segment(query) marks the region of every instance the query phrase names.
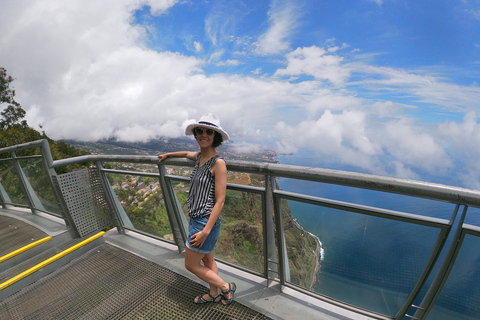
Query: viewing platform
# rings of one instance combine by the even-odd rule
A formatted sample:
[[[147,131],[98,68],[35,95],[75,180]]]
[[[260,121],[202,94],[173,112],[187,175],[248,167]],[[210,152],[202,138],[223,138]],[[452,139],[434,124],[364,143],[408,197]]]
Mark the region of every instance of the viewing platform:
[[[406,319],[480,319],[480,266],[479,191],[428,183],[340,171],[254,162],[228,161],[229,179],[226,204],[222,216],[222,231],[215,253],[221,277],[238,285],[234,302],[227,307],[219,303],[195,304],[192,299],[208,290],[204,283],[184,268],[184,259],[187,219],[184,208],[193,161],[171,158],[160,165],[154,156],[118,156],[96,155],[53,161],[47,140],[40,140],[0,150],[0,319],[325,319],[329,320]],[[354,202],[350,199],[331,199],[279,189],[278,178],[372,191],[372,195],[404,196],[418,212],[406,212]],[[321,222],[327,230],[321,234],[311,234],[309,225],[297,220],[299,208],[312,211],[315,217],[311,223]],[[86,168],[57,175],[55,168],[82,163]],[[331,251],[331,247],[337,242],[345,242],[345,252]],[[346,233],[345,225],[352,225]]]

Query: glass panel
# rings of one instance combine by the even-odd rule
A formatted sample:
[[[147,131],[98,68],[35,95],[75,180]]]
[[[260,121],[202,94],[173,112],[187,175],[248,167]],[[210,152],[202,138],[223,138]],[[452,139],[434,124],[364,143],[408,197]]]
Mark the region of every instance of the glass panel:
[[[277,180],[282,190],[329,199],[364,205],[379,208],[409,213],[432,217],[440,218],[449,220],[454,212],[455,204],[426,199],[383,192],[323,183],[291,179],[281,178]]]
[[[464,223],[476,226],[480,226],[480,208],[470,207],[468,207],[467,213]]]
[[[440,230],[433,228],[345,211],[292,201],[288,201],[288,206],[282,204],[284,219],[285,238],[289,260],[291,282],[316,292],[356,306],[393,317],[406,300],[415,285],[425,266],[435,245]],[[315,236],[321,248],[315,247]]]
[[[179,202],[182,208],[186,218],[188,219],[188,212],[187,205],[188,191],[190,187],[190,182],[171,180],[170,179],[172,186],[173,184],[174,191]]]
[[[134,228],[147,233],[173,241],[173,237],[159,182],[158,178],[148,177],[144,177],[133,175],[128,175],[112,173],[105,173],[112,187],[124,209]]]
[[[475,320],[480,318],[480,267],[480,237],[470,235],[466,235],[463,243],[454,265],[441,292],[427,318],[429,320],[448,320],[452,319],[465,320]]]
[[[19,178],[15,169],[14,166],[13,160],[9,160],[7,161],[0,161],[0,182],[4,188],[11,201],[11,204],[28,205],[27,199],[22,189]]]
[[[262,199],[260,195],[246,192],[227,190],[224,208],[222,211],[220,218],[222,222],[220,236],[214,250],[214,255],[219,258],[261,273],[264,273],[264,257],[263,234],[262,207]],[[190,183],[176,181],[172,181],[178,199],[188,220],[187,200]]]
[[[37,155],[41,155],[41,151],[40,147],[35,147],[37,148],[31,148],[23,149],[15,151],[16,158],[17,157],[21,157]]]
[[[246,192],[227,190],[224,208],[221,215],[221,219],[222,223],[220,236],[214,250],[214,255],[222,259],[250,269],[260,273],[264,273],[264,254],[262,210],[262,199],[260,195]]]
[[[0,159],[11,159],[12,157],[12,156],[11,152],[3,152],[5,153],[0,153]]]
[[[61,210],[58,204],[51,186],[47,172],[44,166],[41,158],[36,158],[32,159],[28,159],[18,160],[19,163],[23,170],[28,181],[33,189],[32,199],[36,196],[44,208],[36,208],[39,209],[44,210],[61,216]],[[37,206],[35,199],[34,202],[35,206]]]

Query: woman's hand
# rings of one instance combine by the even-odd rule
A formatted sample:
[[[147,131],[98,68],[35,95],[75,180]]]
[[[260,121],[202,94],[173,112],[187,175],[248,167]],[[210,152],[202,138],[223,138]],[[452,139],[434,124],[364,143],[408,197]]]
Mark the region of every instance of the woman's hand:
[[[161,162],[168,158],[170,156],[167,154],[162,154],[158,156],[159,160],[159,162]]]
[[[201,231],[191,236],[190,244],[194,247],[201,247],[205,241],[209,234],[204,230]]]

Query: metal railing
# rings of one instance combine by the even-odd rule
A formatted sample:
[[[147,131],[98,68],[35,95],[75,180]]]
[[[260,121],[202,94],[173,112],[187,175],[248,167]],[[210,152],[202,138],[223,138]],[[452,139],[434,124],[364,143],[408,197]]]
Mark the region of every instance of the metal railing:
[[[480,315],[477,300],[480,296],[480,272],[476,266],[476,259],[480,259],[480,228],[464,222],[470,208],[480,208],[480,191],[423,182],[333,170],[267,163],[227,161],[230,177],[245,174],[263,177],[255,185],[230,182],[227,186],[232,207],[223,213],[226,234],[217,247],[226,249],[215,253],[223,262],[265,278],[269,283],[274,281],[335,305],[378,319],[448,319],[453,316],[464,319],[477,319]],[[168,159],[160,164],[156,156],[131,156],[91,155],[53,161],[47,141],[41,140],[0,149],[0,201],[4,208],[10,205],[30,208],[33,214],[39,211],[63,217],[68,225],[76,224],[64,200],[64,191],[55,184],[57,176],[54,168],[85,162],[94,163],[115,226],[120,234],[126,230],[133,230],[177,245],[179,252],[184,251],[187,234],[187,218],[185,212],[185,195],[188,189],[188,172],[195,163],[185,159]],[[371,190],[377,192],[372,197],[387,195],[407,196],[400,201],[414,202],[418,199],[428,199],[427,204],[447,203],[446,210],[450,212],[441,216],[404,212],[396,208],[390,209],[338,199],[328,198],[278,187],[294,180],[322,185],[325,189],[340,186],[354,190]],[[130,168],[110,169],[112,165],[126,164],[149,166],[145,172]],[[17,152],[26,149],[36,149],[35,156],[17,156]],[[187,170],[186,176],[167,172],[167,168]],[[245,217],[239,217],[238,207],[245,208]],[[149,184],[149,188],[140,188],[144,181]],[[229,243],[233,238],[237,243]],[[143,190],[140,197],[138,189]]]

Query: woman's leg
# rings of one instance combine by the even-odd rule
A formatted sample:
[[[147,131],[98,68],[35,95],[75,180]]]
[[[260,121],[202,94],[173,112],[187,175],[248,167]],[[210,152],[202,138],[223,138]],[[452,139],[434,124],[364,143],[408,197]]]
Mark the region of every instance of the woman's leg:
[[[204,265],[205,266],[210,269],[218,275],[218,269],[212,252],[210,253],[205,255],[202,260]],[[218,290],[219,288],[214,285],[210,284],[210,294],[213,296],[217,296],[218,294]]]
[[[229,289],[229,285],[218,276],[218,269],[212,253],[206,254],[199,253],[186,248],[185,255],[185,265],[186,269],[194,274],[202,280],[206,282],[210,285],[210,293],[215,297],[218,293],[218,288],[222,291],[226,291]],[[231,294],[227,294],[225,298],[229,298]],[[205,265],[201,264],[202,259]]]

